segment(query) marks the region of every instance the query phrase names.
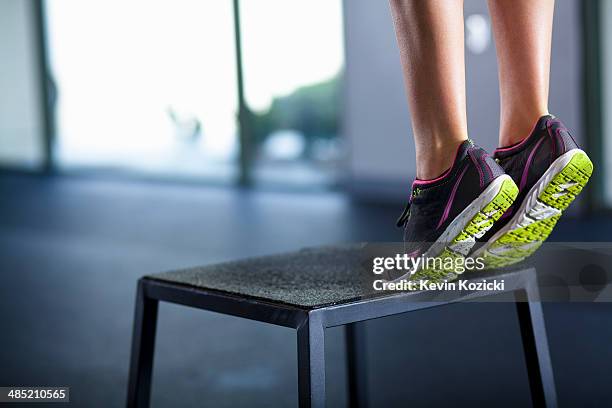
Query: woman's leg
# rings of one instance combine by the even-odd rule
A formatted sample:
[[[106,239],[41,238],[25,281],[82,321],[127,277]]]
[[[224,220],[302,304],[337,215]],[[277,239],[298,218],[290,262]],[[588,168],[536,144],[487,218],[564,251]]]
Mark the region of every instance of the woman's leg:
[[[500,129],[499,142],[500,146],[507,146],[520,141],[529,135],[538,118],[548,113],[549,74],[554,4],[554,0],[488,0],[496,44],[498,61],[501,102]]]
[[[416,162],[417,178],[424,180],[435,178],[451,166],[457,146],[467,138],[467,126],[465,100],[464,32],[463,23],[463,0],[390,0],[405,82],[411,112],[416,152]]]
[[[521,261],[537,250],[548,237],[561,214],[583,189],[592,173],[593,166],[589,158],[579,147],[564,124],[558,119],[547,115],[547,107],[554,0],[488,0],[496,39],[499,68],[501,104],[500,145],[505,148],[496,150],[494,156],[507,175],[512,177],[520,191],[510,210],[505,212],[503,221],[496,223],[484,238],[487,242],[471,255],[475,258],[483,258],[486,267],[505,267]],[[509,146],[526,138],[525,143],[518,146]]]

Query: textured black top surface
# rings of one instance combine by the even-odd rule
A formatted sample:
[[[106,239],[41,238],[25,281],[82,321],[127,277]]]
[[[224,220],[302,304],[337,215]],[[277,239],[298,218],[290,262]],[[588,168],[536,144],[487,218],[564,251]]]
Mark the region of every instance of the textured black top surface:
[[[376,297],[394,295],[398,292],[375,291],[372,287],[374,276],[371,269],[371,261],[361,245],[309,248],[294,252],[248,259],[151,275],[148,278],[185,285],[201,289],[212,290],[279,303],[283,303],[300,307],[312,308]],[[482,277],[481,274],[470,273],[471,277]],[[494,275],[489,272],[488,277]]]
[[[376,295],[375,290],[369,289],[363,267],[359,259],[364,257],[358,246],[336,247],[309,248],[294,252],[233,261],[219,264],[162,273],[149,276],[154,279],[173,282],[195,287],[215,290],[299,306],[308,307],[338,303]]]

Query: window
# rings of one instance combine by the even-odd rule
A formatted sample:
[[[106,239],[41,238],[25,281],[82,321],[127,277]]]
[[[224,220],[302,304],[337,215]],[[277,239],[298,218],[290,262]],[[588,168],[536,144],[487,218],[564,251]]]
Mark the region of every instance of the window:
[[[49,63],[56,90],[56,163],[61,169],[130,170],[164,176],[206,177],[236,181],[241,166],[256,181],[276,181],[285,184],[328,184],[333,180],[342,151],[339,137],[340,89],[343,61],[341,0],[214,0],[151,1],[85,0],[74,2],[46,0]],[[241,30],[244,105],[250,113],[240,129],[237,119],[239,108],[235,28]],[[247,150],[252,160],[238,161],[241,149]],[[234,14],[234,3],[239,4],[240,28]],[[240,142],[240,133],[250,135],[243,146]]]
[[[339,131],[340,109],[340,87],[343,64],[342,7],[340,0],[240,0],[243,57],[246,101],[252,113],[252,126],[254,175],[257,181],[302,183],[308,185],[332,182],[341,154]]]
[[[237,148],[237,96],[232,2],[228,0],[202,1],[198,0],[160,1],[81,0],[77,2],[49,0],[47,4],[48,36],[50,67],[57,89],[57,162],[61,168],[98,167],[132,169],[161,175],[210,176],[228,179],[234,177]]]

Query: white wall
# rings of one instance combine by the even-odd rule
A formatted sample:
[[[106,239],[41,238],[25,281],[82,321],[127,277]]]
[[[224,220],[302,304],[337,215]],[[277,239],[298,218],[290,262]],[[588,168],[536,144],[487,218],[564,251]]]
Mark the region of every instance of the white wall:
[[[346,43],[345,94],[343,122],[343,130],[349,149],[349,169],[352,187],[361,190],[378,190],[383,187],[381,181],[397,182],[406,181],[414,171],[413,159],[414,155],[408,110],[401,74],[399,57],[387,1],[345,0],[345,39]]]
[[[350,188],[357,194],[384,200],[406,198],[414,173],[414,151],[409,115],[400,68],[399,56],[391,19],[388,1],[345,0],[346,81],[344,123],[344,131],[349,147]],[[579,138],[582,127],[581,117],[582,101],[581,74],[581,55],[580,0],[559,0],[556,5],[551,80],[550,105],[551,112],[559,116]],[[488,150],[496,147],[498,129],[499,99],[495,51],[493,40],[481,55],[466,51],[469,136]],[[465,0],[465,17],[479,13],[488,19],[486,0]]]
[[[43,121],[38,69],[35,32],[33,28],[34,17],[32,0],[0,0],[0,167],[15,167],[34,168],[39,166],[43,157]]]

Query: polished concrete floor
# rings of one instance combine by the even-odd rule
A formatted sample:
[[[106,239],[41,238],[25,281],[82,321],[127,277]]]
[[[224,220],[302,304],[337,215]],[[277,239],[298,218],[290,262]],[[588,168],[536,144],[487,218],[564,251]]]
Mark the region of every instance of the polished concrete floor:
[[[142,274],[337,242],[398,240],[399,236],[393,225],[400,207],[357,204],[338,193],[320,194],[239,191],[231,189],[80,178],[46,178],[0,175],[0,385],[47,385],[70,386],[74,407],[118,407],[125,402],[135,284]],[[529,394],[513,305],[488,303],[454,305],[368,323],[371,400],[373,406],[529,406]],[[274,407],[295,406],[297,397],[295,341],[291,330],[171,305],[161,305],[153,387],[153,406]],[[612,399],[612,304],[578,304],[545,304],[551,350],[561,406],[611,406]],[[341,330],[331,329],[327,345],[329,406],[345,406],[345,373]],[[552,238],[559,240],[609,240],[612,219],[569,220],[563,220]]]

